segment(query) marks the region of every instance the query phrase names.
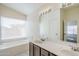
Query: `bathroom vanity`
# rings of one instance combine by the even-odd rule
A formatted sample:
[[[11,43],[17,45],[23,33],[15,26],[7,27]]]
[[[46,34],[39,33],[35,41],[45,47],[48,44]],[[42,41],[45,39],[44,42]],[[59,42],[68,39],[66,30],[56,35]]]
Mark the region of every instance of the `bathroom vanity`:
[[[30,42],[29,45],[29,55],[32,56],[79,56],[79,52],[77,51],[73,51],[69,45],[69,43],[61,42],[56,42],[50,41],[47,41],[43,42]]]
[[[31,42],[30,41],[29,48],[29,55],[32,56],[56,56],[56,55],[45,49]]]

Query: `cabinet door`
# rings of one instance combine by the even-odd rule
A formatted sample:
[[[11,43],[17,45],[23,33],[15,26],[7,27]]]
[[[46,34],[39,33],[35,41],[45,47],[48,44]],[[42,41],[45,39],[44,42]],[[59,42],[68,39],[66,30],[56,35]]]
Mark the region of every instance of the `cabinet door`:
[[[33,56],[34,51],[33,44],[31,43],[29,43],[29,56]]]
[[[41,56],[48,56],[48,51],[45,50],[41,48]]]
[[[40,48],[38,46],[34,45],[34,56],[40,56]]]

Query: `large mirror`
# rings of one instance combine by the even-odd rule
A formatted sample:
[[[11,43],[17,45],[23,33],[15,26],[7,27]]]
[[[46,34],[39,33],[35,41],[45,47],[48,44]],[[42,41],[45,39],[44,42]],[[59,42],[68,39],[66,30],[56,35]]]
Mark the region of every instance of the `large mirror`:
[[[73,42],[77,43],[77,21],[73,20],[69,20],[71,21],[64,21],[64,40],[66,41]]]

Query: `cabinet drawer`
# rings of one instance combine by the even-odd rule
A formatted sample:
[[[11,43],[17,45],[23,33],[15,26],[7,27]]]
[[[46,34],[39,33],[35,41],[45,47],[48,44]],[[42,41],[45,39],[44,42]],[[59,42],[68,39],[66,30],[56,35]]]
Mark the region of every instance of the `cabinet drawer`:
[[[48,56],[48,51],[45,50],[41,48],[41,56]]]

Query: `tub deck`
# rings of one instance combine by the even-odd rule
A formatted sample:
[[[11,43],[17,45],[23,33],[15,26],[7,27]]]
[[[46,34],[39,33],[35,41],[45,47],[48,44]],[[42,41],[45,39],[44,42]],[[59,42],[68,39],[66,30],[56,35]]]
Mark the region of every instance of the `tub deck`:
[[[29,46],[28,44],[30,43],[26,40],[21,40],[19,41],[15,41],[7,43],[4,43],[0,44],[0,56],[13,56],[20,55],[22,53],[27,53],[29,49],[28,45]]]

